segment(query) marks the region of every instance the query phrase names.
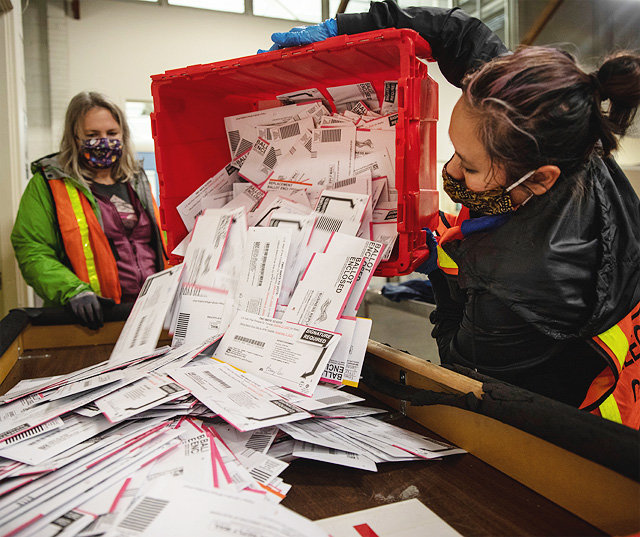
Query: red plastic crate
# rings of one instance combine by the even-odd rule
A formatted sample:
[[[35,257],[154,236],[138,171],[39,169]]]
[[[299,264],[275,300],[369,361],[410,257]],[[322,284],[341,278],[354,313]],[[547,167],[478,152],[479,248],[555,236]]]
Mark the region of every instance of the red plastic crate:
[[[231,160],[224,125],[224,117],[280,105],[276,95],[316,87],[328,98],[327,87],[371,81],[382,102],[384,80],[398,80],[398,117],[396,140],[396,188],[398,192],[398,239],[390,260],[381,264],[376,272],[377,276],[392,276],[409,273],[427,257],[424,228],[438,209],[438,196],[436,188],[436,123],[438,115],[437,83],[428,77],[426,60],[432,60],[430,46],[413,30],[389,29],[353,35],[342,35],[311,45],[203,65],[195,65],[152,76],[152,92],[155,111],[151,117],[160,190],[160,212],[170,252],[188,233],[175,207]],[[172,263],[180,262],[180,258],[172,257]]]

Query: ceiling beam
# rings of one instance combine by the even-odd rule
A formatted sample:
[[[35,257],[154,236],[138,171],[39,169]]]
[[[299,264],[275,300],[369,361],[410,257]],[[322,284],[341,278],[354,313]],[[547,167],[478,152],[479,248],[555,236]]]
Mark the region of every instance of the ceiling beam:
[[[349,0],[341,0],[338,8],[336,14],[340,14],[345,13],[347,7],[349,2]]]
[[[532,45],[551,18],[563,2],[563,0],[549,0],[544,8],[520,42],[521,45]]]

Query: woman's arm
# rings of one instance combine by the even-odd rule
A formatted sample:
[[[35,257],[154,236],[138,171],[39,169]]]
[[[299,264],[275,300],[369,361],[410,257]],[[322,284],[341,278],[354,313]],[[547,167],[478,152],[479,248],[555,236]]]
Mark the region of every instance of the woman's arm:
[[[480,369],[484,373],[502,379],[502,374],[511,371],[516,372],[542,362],[558,351],[558,342],[543,334],[534,327],[523,320],[493,295],[486,291],[460,290],[455,277],[447,277],[440,269],[428,275],[433,287],[437,307],[431,318],[434,328],[431,335],[436,339],[442,364],[457,363],[467,367]]]
[[[464,75],[471,70],[499,55],[509,52],[498,36],[479,20],[468,15],[458,8],[450,9],[423,7],[414,7],[402,9],[392,0],[382,2],[371,2],[369,12],[357,14],[341,14],[337,16],[338,34],[351,34],[387,28],[408,28],[417,31],[429,44],[443,74],[450,83],[458,87]]]
[[[48,304],[64,305],[74,296],[83,291],[91,291],[90,286],[78,278],[63,262],[65,255],[64,248],[57,226],[57,219],[51,195],[44,179],[40,174],[36,174],[29,183],[22,197],[12,233],[11,238],[17,260],[25,280]]]

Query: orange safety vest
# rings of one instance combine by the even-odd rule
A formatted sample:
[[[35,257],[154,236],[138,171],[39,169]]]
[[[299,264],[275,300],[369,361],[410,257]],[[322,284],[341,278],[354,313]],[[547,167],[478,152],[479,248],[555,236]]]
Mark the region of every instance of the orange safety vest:
[[[628,426],[636,430],[640,429],[640,302],[624,318],[611,328],[592,338],[593,343],[607,362],[607,367],[594,379],[580,408],[590,411],[605,418]]]
[[[83,281],[89,284],[97,295],[113,299],[116,303],[120,303],[121,295],[121,290],[116,262],[107,238],[97,218],[89,201],[69,180],[61,179],[53,179],[48,181],[54,200],[59,226],[65,249],[75,274]]]

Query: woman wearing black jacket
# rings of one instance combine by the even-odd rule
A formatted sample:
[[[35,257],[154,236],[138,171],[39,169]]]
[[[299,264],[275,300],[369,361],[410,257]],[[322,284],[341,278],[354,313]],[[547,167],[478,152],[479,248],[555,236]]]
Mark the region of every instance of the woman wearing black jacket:
[[[421,8],[400,9],[393,1],[373,2],[368,13],[345,14],[306,31],[272,35],[276,47],[303,44],[341,33],[351,34],[391,27],[413,29],[428,41],[446,79],[464,92],[453,111],[449,134],[456,151],[443,170],[444,190],[467,209],[440,240],[438,269],[430,273],[438,306],[431,317],[442,363],[461,364],[491,376],[638,428],[640,420],[640,362],[640,340],[640,221],[640,201],[610,153],[633,120],[640,98],[640,55],[622,52],[606,60],[597,72],[586,74],[569,55],[546,47],[529,47],[510,54],[499,38],[478,20],[457,9]]]

